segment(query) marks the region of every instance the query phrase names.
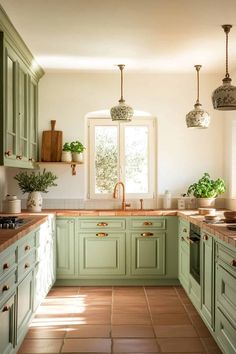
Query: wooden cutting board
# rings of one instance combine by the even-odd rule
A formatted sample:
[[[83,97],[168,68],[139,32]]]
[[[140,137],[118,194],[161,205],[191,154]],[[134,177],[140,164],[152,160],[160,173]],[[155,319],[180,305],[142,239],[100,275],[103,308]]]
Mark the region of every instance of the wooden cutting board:
[[[56,120],[51,120],[51,130],[49,131],[43,131],[42,138],[41,159],[41,161],[48,162],[56,162],[61,161],[62,143],[62,131],[57,131],[55,130]]]

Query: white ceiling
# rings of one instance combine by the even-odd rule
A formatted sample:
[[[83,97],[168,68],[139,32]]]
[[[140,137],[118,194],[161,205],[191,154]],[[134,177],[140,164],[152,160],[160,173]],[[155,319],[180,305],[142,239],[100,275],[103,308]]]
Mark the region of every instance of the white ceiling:
[[[221,27],[222,24],[233,24],[229,39],[230,57],[229,69],[231,73],[236,67],[236,0],[0,0],[1,4],[22,37],[38,61],[46,71],[58,70],[93,71],[115,71],[114,65],[122,63],[127,65],[126,70],[149,72],[192,72],[194,64],[203,64],[202,71],[222,74],[222,79],[225,72],[225,36]]]

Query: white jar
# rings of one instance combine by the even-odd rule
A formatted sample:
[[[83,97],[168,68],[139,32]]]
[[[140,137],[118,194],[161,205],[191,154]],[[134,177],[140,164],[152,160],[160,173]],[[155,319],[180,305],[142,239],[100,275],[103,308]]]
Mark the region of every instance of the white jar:
[[[72,156],[71,151],[62,151],[61,157],[61,161],[64,162],[71,162],[72,160]]]
[[[164,195],[163,202],[163,208],[166,209],[170,209],[171,207],[171,193],[167,190],[166,190]]]

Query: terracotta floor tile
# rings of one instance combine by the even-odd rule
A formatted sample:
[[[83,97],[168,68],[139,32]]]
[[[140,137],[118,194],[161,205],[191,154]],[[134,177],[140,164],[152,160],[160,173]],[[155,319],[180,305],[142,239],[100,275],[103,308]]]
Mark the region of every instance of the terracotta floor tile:
[[[194,306],[191,304],[184,304],[185,309],[188,314],[192,316],[193,315],[198,315],[198,313]]]
[[[108,325],[81,325],[75,326],[77,325],[73,326],[68,326],[66,334],[66,338],[94,338],[98,337],[103,338],[108,338],[110,337],[111,327]]]
[[[126,306],[118,305],[114,305],[112,309],[113,314],[144,314],[149,315],[149,311],[148,306],[130,306],[124,305]]]
[[[211,335],[209,331],[201,318],[198,314],[196,315],[190,315],[190,318],[199,336],[200,337],[202,338],[211,337]]]
[[[158,314],[152,316],[153,323],[156,325],[180,325],[191,324],[189,317],[188,318],[187,314]]]
[[[178,352],[182,354],[183,353],[206,353],[202,344],[199,338],[158,338],[157,342],[160,346],[161,352],[166,353],[171,353]]]
[[[46,327],[40,328],[31,328],[28,330],[26,338],[28,339],[51,338],[64,338],[66,334],[66,326],[61,327],[59,326],[55,326],[55,328],[44,328]]]
[[[139,324],[150,325],[151,323],[151,319],[149,315],[137,314],[113,314],[112,317],[112,323],[113,325],[118,324]]]
[[[23,354],[48,353],[59,353],[63,343],[63,339],[25,339],[22,344],[18,353]]]
[[[158,353],[158,347],[156,342],[155,339],[114,339],[113,342],[113,353]]]
[[[89,338],[91,339],[66,339],[64,340],[64,344],[62,348],[61,353],[111,353],[111,340],[109,339],[93,339]]]
[[[215,341],[212,337],[208,337],[210,338],[202,338],[203,344],[206,349],[207,353],[210,354],[222,354],[222,352],[218,346]]]
[[[150,307],[150,311],[152,315],[161,314],[173,314],[182,313],[186,313],[185,309],[181,304],[179,305],[164,305],[154,306]]]
[[[154,329],[156,337],[159,338],[179,337],[198,337],[197,333],[193,326],[191,325],[161,325],[157,326],[154,326]]]
[[[108,292],[112,292],[112,286],[95,287],[93,286],[82,286],[79,288],[79,292],[80,294],[87,293],[97,293],[95,294],[99,293]]]
[[[136,325],[116,325],[112,326],[112,337],[117,338],[129,338],[127,337],[134,338],[153,337],[154,337],[154,334],[152,326]]]

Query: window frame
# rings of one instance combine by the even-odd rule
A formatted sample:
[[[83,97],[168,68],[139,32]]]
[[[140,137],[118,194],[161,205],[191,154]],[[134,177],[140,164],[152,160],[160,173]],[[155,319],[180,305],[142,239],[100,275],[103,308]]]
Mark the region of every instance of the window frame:
[[[113,199],[112,193],[100,194],[95,192],[95,178],[96,174],[95,167],[95,126],[117,126],[118,160],[118,181],[124,181],[125,163],[125,150],[124,146],[125,132],[125,126],[147,126],[149,135],[148,142],[148,189],[149,187],[148,193],[126,193],[126,198],[131,199],[154,199],[156,194],[156,156],[156,119],[153,117],[141,117],[134,119],[128,123],[113,122],[110,118],[98,117],[94,118],[88,118],[88,189],[88,199]]]

